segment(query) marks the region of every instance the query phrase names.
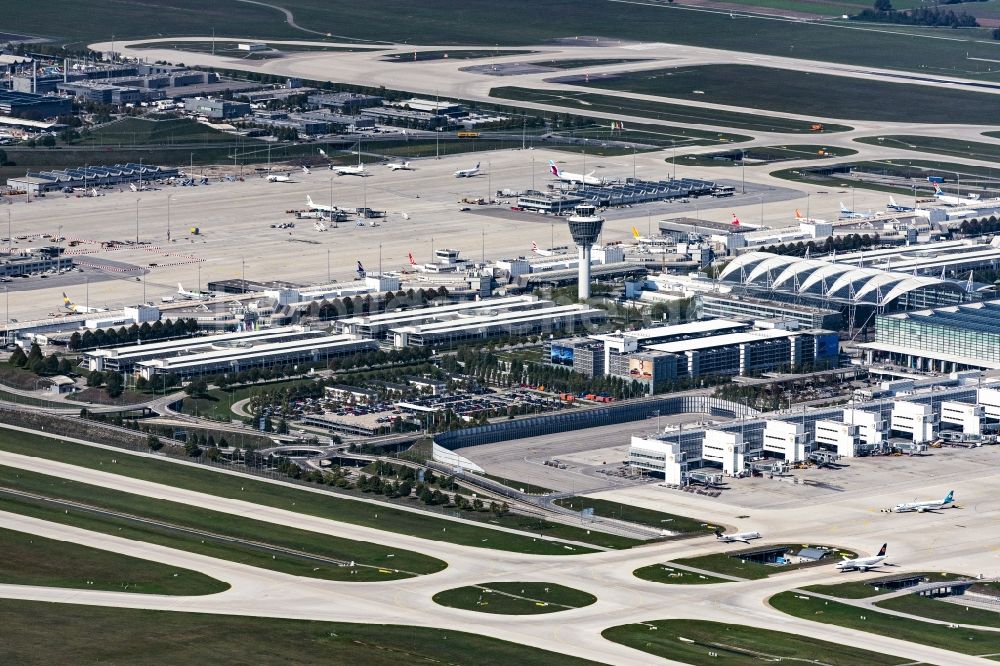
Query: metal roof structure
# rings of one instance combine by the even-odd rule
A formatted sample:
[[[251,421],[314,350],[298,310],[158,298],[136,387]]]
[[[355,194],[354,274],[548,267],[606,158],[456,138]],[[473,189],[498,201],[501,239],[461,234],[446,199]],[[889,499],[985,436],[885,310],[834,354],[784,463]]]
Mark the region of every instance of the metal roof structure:
[[[924,291],[958,301],[966,299],[966,293],[961,285],[953,281],[870,267],[862,267],[818,259],[805,259],[762,252],[750,252],[740,256],[728,264],[718,278],[724,282],[741,284],[750,287],[803,295],[819,296],[846,303],[863,304],[885,307],[892,305],[899,298],[912,292]]]

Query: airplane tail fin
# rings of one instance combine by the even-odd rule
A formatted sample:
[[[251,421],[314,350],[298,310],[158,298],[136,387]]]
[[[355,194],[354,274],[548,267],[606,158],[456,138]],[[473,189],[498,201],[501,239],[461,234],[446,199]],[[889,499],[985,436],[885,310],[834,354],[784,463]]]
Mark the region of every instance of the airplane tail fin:
[[[948,504],[953,502],[954,500],[954,490],[950,490],[946,496],[943,501],[944,504]]]
[[[478,170],[480,167],[481,162],[477,162],[474,168]]]
[[[303,173],[305,174],[309,174],[312,172],[311,171],[308,166],[303,166],[302,169]]]
[[[178,284],[178,293],[180,293],[184,292],[184,290],[181,283],[179,281]]]
[[[878,553],[878,556],[881,557],[886,555],[887,547],[887,543],[884,543]]]
[[[635,226],[632,226],[631,229],[633,237],[637,239],[640,238],[640,234]]]
[[[735,226],[737,226],[741,224],[741,223],[734,211],[733,213],[732,211],[732,220],[731,224]]]
[[[892,207],[897,207],[898,205],[895,201],[893,196],[891,194],[889,197],[889,205]]]
[[[559,177],[560,172],[558,167],[553,160],[550,160],[549,163],[550,172],[555,176]]]
[[[307,202],[308,206],[313,207],[315,207],[315,205],[312,200],[310,195],[307,195]]]
[[[408,252],[408,254],[409,262],[410,266],[415,266],[417,265],[412,254],[412,252]]]
[[[943,194],[943,192],[939,184],[934,182],[934,186],[935,196],[939,196]]]
[[[804,219],[799,209],[795,209],[795,219],[799,220]]]
[[[715,529],[714,531],[714,535],[719,538],[721,538],[723,535],[722,531],[718,529]]]
[[[327,158],[328,158],[328,156],[326,152],[322,149],[319,149],[319,153],[322,157]]]
[[[846,207],[843,202],[839,202],[840,210],[843,213],[850,212],[850,209],[846,208]]]
[[[538,250],[538,246],[536,242],[532,240],[531,247],[531,251],[536,254]]]

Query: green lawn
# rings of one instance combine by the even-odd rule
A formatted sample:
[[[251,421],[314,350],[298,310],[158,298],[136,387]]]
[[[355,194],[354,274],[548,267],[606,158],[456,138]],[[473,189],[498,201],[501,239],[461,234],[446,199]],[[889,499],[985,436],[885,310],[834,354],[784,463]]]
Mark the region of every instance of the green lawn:
[[[885,578],[878,578],[865,581],[854,580],[841,583],[807,586],[802,588],[804,590],[847,599],[855,599],[866,598],[886,594],[889,590],[879,589],[877,583]],[[969,577],[957,574],[937,572],[919,572],[906,575],[913,576],[921,576],[927,581],[940,581]]]
[[[812,122],[754,114],[676,104],[660,101],[626,98],[610,94],[560,90],[531,89],[508,86],[491,88],[490,96],[494,98],[549,104],[571,109],[618,114],[624,116],[635,116],[659,121],[708,125],[751,131],[800,133],[810,133]],[[826,132],[845,131],[850,127],[838,125],[826,125]]]
[[[386,54],[381,60],[394,61],[402,63],[409,62],[434,61],[447,59],[452,60],[467,60],[484,59],[517,55],[532,55],[535,51],[525,50],[496,50],[483,49],[479,50],[438,50],[410,52],[402,52]]]
[[[906,595],[875,603],[878,607],[897,611],[946,622],[1000,628],[1000,611],[990,610],[964,605],[959,602],[953,603],[915,595]]]
[[[744,156],[748,167],[770,164],[783,161],[800,160],[823,160],[832,158],[845,157],[856,154],[855,150],[837,147],[832,148],[820,145],[787,145],[781,146],[752,147],[744,150],[738,149],[693,155],[682,155],[675,158],[681,166],[707,166],[740,167]],[[672,158],[666,158],[667,163],[672,163]]]
[[[648,59],[615,58],[591,59],[580,58],[578,59],[567,59],[553,60],[533,61],[529,64],[540,66],[549,67],[556,69],[580,69],[619,64],[639,63],[648,62]]]
[[[486,478],[495,481],[511,488],[528,494],[537,495],[543,495],[553,493],[551,489],[519,481],[496,475],[486,474],[480,474]]]
[[[103,590],[145,594],[172,595],[199,595],[219,593],[230,588],[228,584],[194,571],[69,542],[51,539],[32,534],[0,528],[0,583],[11,584]]]
[[[634,570],[633,575],[641,579],[653,582],[668,584],[690,585],[711,584],[730,582],[726,579],[688,571],[671,567],[669,562],[665,564],[654,564]]]
[[[398,666],[402,664],[474,664],[481,666],[595,666],[595,662],[465,632],[398,625],[357,624],[143,610],[0,599],[0,626],[4,626],[4,639],[0,644],[0,663],[28,666],[58,664],[156,664],[160,666],[189,666],[193,664],[222,664],[266,666],[310,666],[316,664],[354,664],[368,666]]]
[[[911,195],[911,186],[916,186],[917,196],[930,196],[934,190],[926,178],[931,175],[944,177],[949,184],[945,188],[953,191],[956,173],[960,175],[963,185],[977,181],[977,188],[988,182],[990,190],[1000,189],[1000,182],[994,179],[1000,177],[1000,173],[993,168],[930,160],[896,159],[852,162],[843,162],[775,171],[769,174],[774,177],[831,188],[852,186],[865,189]],[[848,169],[863,178],[865,174],[894,176],[907,179],[899,186],[881,184],[847,177]]]
[[[583,496],[576,496],[556,500],[557,505],[578,511],[587,508],[592,508],[597,516],[612,518],[644,525],[658,529],[663,529],[680,534],[699,533],[709,533],[714,529],[699,520],[677,515],[611,501]]]
[[[191,506],[108,489],[37,473],[0,466],[0,487],[30,494],[36,497],[0,493],[0,509],[81,528],[161,545],[296,575],[332,580],[359,581],[390,580],[437,572],[447,567],[443,561],[414,552],[302,530]],[[358,566],[344,566],[313,558],[325,558],[354,563]],[[66,505],[50,500],[64,500],[95,509]],[[100,510],[115,512],[112,516]]]
[[[895,83],[750,65],[724,64],[664,69],[589,77],[589,81],[573,80],[574,85],[719,104],[737,105],[751,108],[809,116],[832,117],[850,120],[869,120],[916,123],[953,123],[988,124],[996,121],[996,100],[994,94],[973,92],[903,83]]]
[[[598,598],[588,593],[556,584],[540,582],[488,582],[482,584],[451,589],[435,594],[432,600],[440,605],[485,613],[517,615],[546,614],[587,606],[594,603]]]
[[[1000,161],[1000,145],[955,139],[912,135],[887,135],[878,137],[862,137],[854,140],[861,143],[942,155],[988,161]]]
[[[743,625],[694,620],[663,619],[641,623],[615,626],[601,632],[607,639],[662,658],[698,666],[723,664],[735,666],[756,666],[767,662],[801,661],[837,666],[887,666],[908,663],[907,659],[868,651],[803,636]]]
[[[428,539],[482,548],[551,555],[577,554],[591,552],[588,548],[491,529],[487,526],[471,525],[382,505],[376,505],[335,496],[234,476],[160,460],[130,455],[125,451],[109,451],[29,434],[0,430],[0,450],[40,457],[218,496],[232,498],[320,517]],[[521,516],[505,516],[503,523],[556,538],[587,539],[598,545],[614,543],[622,547],[636,545],[636,541],[594,532],[590,535],[580,528],[552,524]]]
[[[772,575],[805,567],[831,565],[838,554],[843,554],[849,557],[856,557],[856,553],[844,550],[839,550],[816,563],[789,564],[783,565],[768,565],[743,560],[735,555],[750,550],[758,550],[754,548],[745,548],[726,552],[713,553],[708,555],[679,559],[675,563],[691,567],[752,580],[762,579]],[[774,547],[786,546],[791,552],[796,552],[804,546],[797,544],[775,544]]]
[[[794,616],[826,624],[831,624],[961,653],[975,655],[1000,653],[1000,633],[957,628],[952,629],[942,624],[935,624],[898,617],[841,603],[809,597],[792,592],[782,592],[768,600],[772,606],[781,611]]]
[[[995,64],[966,58],[997,58],[987,30],[928,29],[750,17],[732,18],[729,12],[666,3],[630,4],[625,10],[619,3],[561,0],[539,3],[529,0],[441,0],[431,3],[416,3],[411,0],[373,0],[363,3],[331,3],[318,0],[285,0],[279,5],[293,12],[297,25],[320,34],[298,30],[287,23],[278,8],[220,0],[209,5],[199,0],[159,0],[155,21],[149,21],[148,2],[129,0],[78,8],[67,2],[39,4],[21,0],[8,0],[4,8],[9,16],[17,16],[16,31],[48,36],[79,49],[86,40],[135,39],[180,36],[210,36],[212,28],[219,37],[266,39],[355,39],[441,45],[460,44],[491,48],[534,45],[554,39],[568,39],[572,44],[576,35],[601,35],[604,41],[664,42],[860,65],[907,69],[924,73],[997,78]],[[530,15],[531,21],[511,20]]]
[[[228,422],[239,417],[232,411],[231,406],[235,403],[253,396],[275,391],[282,388],[287,389],[309,384],[315,381],[311,379],[295,379],[223,390],[219,389],[212,389],[202,396],[195,397],[187,396],[183,398],[180,411],[185,414]]]

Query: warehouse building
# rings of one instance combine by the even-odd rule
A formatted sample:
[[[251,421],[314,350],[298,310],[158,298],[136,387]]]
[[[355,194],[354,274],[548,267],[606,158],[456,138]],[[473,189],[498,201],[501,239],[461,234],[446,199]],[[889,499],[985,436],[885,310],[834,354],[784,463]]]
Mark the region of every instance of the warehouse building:
[[[0,90],[0,115],[19,117],[39,120],[72,113],[72,101],[65,98],[8,90]]]
[[[351,335],[329,335],[321,334],[291,341],[277,342],[265,342],[247,347],[239,345],[221,349],[198,352],[191,354],[138,362],[136,366],[136,374],[150,381],[156,375],[173,374],[183,379],[222,373],[238,373],[253,369],[287,366],[295,366],[300,364],[317,365],[336,357],[377,350],[379,345],[371,340],[363,340]]]
[[[140,362],[184,356],[220,349],[249,349],[264,344],[269,344],[321,337],[324,333],[297,326],[285,327],[223,334],[148,343],[89,351],[83,354],[82,359],[90,371],[107,371],[131,373]]]
[[[860,344],[869,363],[879,360],[887,360],[913,369],[926,371],[951,372],[967,369],[1000,369],[1000,299],[933,309],[876,316],[874,342]]]
[[[843,325],[843,318],[840,312],[836,310],[791,303],[787,303],[726,293],[711,292],[698,294],[696,300],[698,316],[706,318],[723,318],[757,320],[763,318],[782,318],[794,321],[804,328],[839,330]]]
[[[603,323],[607,319],[606,311],[578,304],[557,306],[548,301],[538,301],[549,306],[525,311],[485,311],[449,321],[426,323],[390,329],[396,348],[446,346],[473,341],[482,342],[494,338],[557,334],[575,331],[585,326]]]
[[[375,339],[392,339],[391,329],[416,326],[428,323],[453,321],[472,317],[491,312],[502,313],[511,313],[528,310],[534,310],[552,306],[552,301],[544,301],[532,296],[515,296],[509,297],[465,302],[400,311],[358,316],[338,320],[335,325],[337,331]]]
[[[211,98],[196,97],[184,100],[184,107],[187,112],[201,115],[213,120],[230,119],[243,117],[251,113],[251,104],[244,102]]]
[[[383,101],[382,97],[348,92],[339,93],[313,94],[308,97],[308,104],[315,108],[325,108],[339,114],[352,115],[359,113],[362,109],[381,106]]]

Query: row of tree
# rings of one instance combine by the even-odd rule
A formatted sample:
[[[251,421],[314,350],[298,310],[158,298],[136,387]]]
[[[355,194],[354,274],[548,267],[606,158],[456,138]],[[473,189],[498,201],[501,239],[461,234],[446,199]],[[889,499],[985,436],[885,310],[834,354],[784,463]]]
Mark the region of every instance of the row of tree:
[[[196,333],[199,329],[198,323],[194,318],[159,321],[151,323],[145,322],[141,325],[133,324],[129,327],[98,329],[96,331],[74,332],[70,337],[68,344],[69,349],[75,351],[82,351],[99,348],[176,338],[188,337]]]
[[[952,10],[939,7],[917,7],[909,10],[897,11],[892,7],[891,0],[875,0],[874,4],[872,9],[866,9],[851,17],[852,20],[920,26],[959,28],[980,26],[975,17],[964,13],[957,13]]]
[[[20,346],[16,347],[7,361],[13,366],[28,370],[39,375],[48,376],[60,374],[65,375],[72,373],[73,365],[69,359],[58,357],[54,354],[44,356],[38,343],[33,343],[26,355]]]
[[[765,247],[762,251],[780,255],[804,257],[807,252],[811,255],[845,251],[855,251],[880,245],[880,234],[858,234],[854,233],[843,236],[831,236],[821,243],[810,241],[804,243],[800,241],[793,243],[773,245]]]

